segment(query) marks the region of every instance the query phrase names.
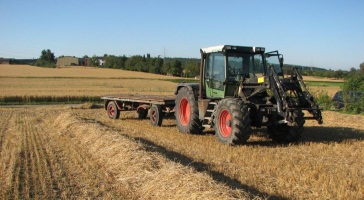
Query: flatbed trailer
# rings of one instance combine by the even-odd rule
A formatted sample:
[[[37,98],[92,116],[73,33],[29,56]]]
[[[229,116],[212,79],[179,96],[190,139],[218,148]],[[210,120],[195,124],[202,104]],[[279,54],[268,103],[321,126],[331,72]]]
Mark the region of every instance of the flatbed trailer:
[[[153,126],[161,126],[163,118],[166,114],[174,113],[175,101],[175,96],[146,95],[141,95],[125,94],[123,95],[109,95],[101,97],[105,103],[105,109],[107,112],[109,118],[115,119],[119,118],[121,111],[125,111],[136,110],[136,118],[143,119],[147,118],[149,112],[150,121]]]

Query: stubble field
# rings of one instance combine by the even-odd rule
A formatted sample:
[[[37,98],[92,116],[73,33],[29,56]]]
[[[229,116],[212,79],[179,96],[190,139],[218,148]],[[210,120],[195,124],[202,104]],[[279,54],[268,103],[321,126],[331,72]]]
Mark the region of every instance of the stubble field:
[[[98,198],[131,199],[271,199],[364,199],[364,127],[362,123],[364,116],[349,115],[330,111],[323,112],[324,124],[320,125],[313,121],[306,121],[304,136],[299,143],[286,146],[274,144],[266,136],[265,129],[254,129],[254,134],[245,146],[227,146],[219,143],[211,130],[206,130],[200,135],[185,134],[179,133],[173,116],[163,121],[162,127],[153,127],[148,120],[139,120],[134,118],[134,112],[122,112],[120,120],[112,120],[106,117],[105,109],[86,104],[79,106],[41,106],[17,108],[12,107],[0,108],[0,195],[1,199]],[[158,86],[165,89],[169,96],[173,91],[175,83],[164,81],[165,77],[155,78],[163,82]],[[26,81],[34,78],[13,74],[9,76],[1,75],[0,82],[6,83],[5,79],[18,78]],[[151,80],[142,76],[133,78],[134,83],[149,87]],[[120,78],[110,84],[128,87]],[[156,93],[161,94],[156,91],[140,91],[136,88],[140,94]],[[81,79],[80,73],[76,78],[66,75],[70,80]],[[41,75],[45,80],[54,75]],[[57,81],[52,80],[56,87],[62,88],[66,86],[57,86]],[[116,69],[113,73],[124,73]],[[83,74],[87,74],[89,70],[83,70]],[[115,91],[120,92],[134,92],[132,91]],[[92,89],[92,85],[85,88]],[[100,91],[100,95],[107,94]]]

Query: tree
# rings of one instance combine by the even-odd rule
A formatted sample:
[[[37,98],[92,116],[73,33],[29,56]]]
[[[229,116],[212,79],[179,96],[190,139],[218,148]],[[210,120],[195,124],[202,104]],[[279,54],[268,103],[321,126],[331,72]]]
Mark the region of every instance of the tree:
[[[37,60],[36,65],[36,66],[49,67],[55,67],[55,62],[56,64],[54,53],[52,53],[50,49],[46,49],[48,50],[42,50],[40,58]]]
[[[143,63],[146,63],[143,61],[143,57],[139,55],[135,56],[133,56],[126,60],[125,64],[125,68],[128,70],[135,71],[141,71],[141,69],[143,65]]]
[[[182,66],[182,65],[181,61],[177,60],[173,60],[171,64],[171,69],[170,67],[169,73],[173,75],[174,76],[181,76],[183,71]]]
[[[184,76],[189,77],[195,77],[199,75],[200,68],[200,64],[199,61],[191,60],[186,62],[183,68],[184,69],[183,72]]]
[[[99,66],[100,64],[100,63],[96,55],[95,55],[91,58],[90,62],[90,66]]]
[[[162,74],[169,74],[171,67],[171,62],[169,61],[167,61],[163,63],[162,70]]]
[[[121,69],[125,68],[125,63],[126,59],[125,58],[127,57],[123,56],[125,57],[119,57],[111,55],[110,55],[105,58],[105,63],[103,67],[108,68]]]
[[[364,63],[363,61],[360,65],[360,69],[363,73],[364,71]]]
[[[359,96],[356,96],[356,91],[364,91],[364,76],[357,75],[349,78],[345,81],[342,87],[343,91],[343,98],[345,105],[344,110],[348,112],[359,113],[364,112],[364,97],[363,95]]]
[[[152,73],[158,74],[162,74],[163,59],[159,57],[151,59],[150,57],[148,61],[148,57],[147,55],[147,59],[149,66],[149,72]]]

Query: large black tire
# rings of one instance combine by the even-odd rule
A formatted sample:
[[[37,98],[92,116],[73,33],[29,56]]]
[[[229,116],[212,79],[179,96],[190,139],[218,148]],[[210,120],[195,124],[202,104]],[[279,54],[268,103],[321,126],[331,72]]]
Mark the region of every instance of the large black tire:
[[[269,136],[274,142],[286,144],[299,141],[301,137],[304,130],[304,125],[305,121],[303,112],[299,110],[295,110],[292,114],[292,117],[291,115],[293,121],[290,125],[286,124],[276,124],[268,126],[267,125],[267,129]]]
[[[177,125],[178,128],[180,132],[185,133],[197,133],[195,134],[201,133],[203,129],[199,116],[198,104],[196,100],[195,99],[194,92],[185,87],[182,87],[178,92],[175,102],[175,110],[176,108],[175,114]]]
[[[161,126],[163,120],[163,116],[162,107],[159,105],[152,105],[152,108],[151,106],[149,113],[150,111],[150,120],[152,125],[155,126]]]
[[[120,110],[118,110],[118,108],[115,102],[114,101],[110,101],[107,106],[107,113],[109,118],[114,119],[118,119],[120,116]]]
[[[239,99],[223,99],[218,103],[216,112],[215,113],[214,122],[215,134],[218,138],[220,142],[224,143],[229,145],[242,144],[246,143],[249,138],[251,133],[251,129],[250,124],[251,123],[250,114],[248,106],[243,104],[243,102]]]

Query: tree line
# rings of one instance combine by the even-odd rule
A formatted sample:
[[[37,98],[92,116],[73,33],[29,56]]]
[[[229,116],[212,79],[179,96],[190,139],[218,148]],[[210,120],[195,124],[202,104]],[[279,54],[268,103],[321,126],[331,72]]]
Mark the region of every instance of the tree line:
[[[199,59],[179,58],[169,58],[153,57],[149,54],[141,56],[142,55],[137,55],[129,57],[124,56],[120,56],[108,55],[106,54],[102,57],[98,57],[95,55],[90,58],[87,55],[82,58],[91,60],[87,64],[88,66],[92,66],[104,68],[122,69],[124,70],[144,72],[159,74],[178,76],[189,77],[194,77],[199,75]],[[104,64],[100,65],[99,59],[104,59]]]
[[[195,58],[170,58],[152,57],[149,53],[145,55],[135,55],[130,57],[109,55],[105,54],[101,58],[95,55],[90,58],[86,54],[82,59],[81,64],[86,59],[88,60],[87,65],[92,66],[106,68],[120,69],[134,71],[146,72],[150,73],[168,75],[188,77],[194,77],[199,76],[200,60]],[[359,70],[352,67],[349,71],[341,70],[329,70],[321,68],[295,65],[296,67],[302,75],[331,78],[340,79],[344,79],[359,75],[360,76],[364,76],[364,61],[359,65]],[[48,49],[42,51],[40,57],[35,64],[36,66],[51,67],[56,67],[56,60],[54,54]],[[292,65],[284,64],[283,69],[284,74],[290,75]],[[100,59],[104,60],[104,64],[100,66]]]
[[[329,70],[321,68],[304,66],[295,66],[300,73],[301,75],[310,76],[321,77],[339,79],[344,79],[358,75],[364,75],[364,62],[362,62],[359,67],[360,68],[356,69],[352,67],[349,71],[343,70],[333,70],[329,69]],[[290,75],[289,74],[291,73],[291,69],[292,65],[284,64],[283,69],[284,74]]]

